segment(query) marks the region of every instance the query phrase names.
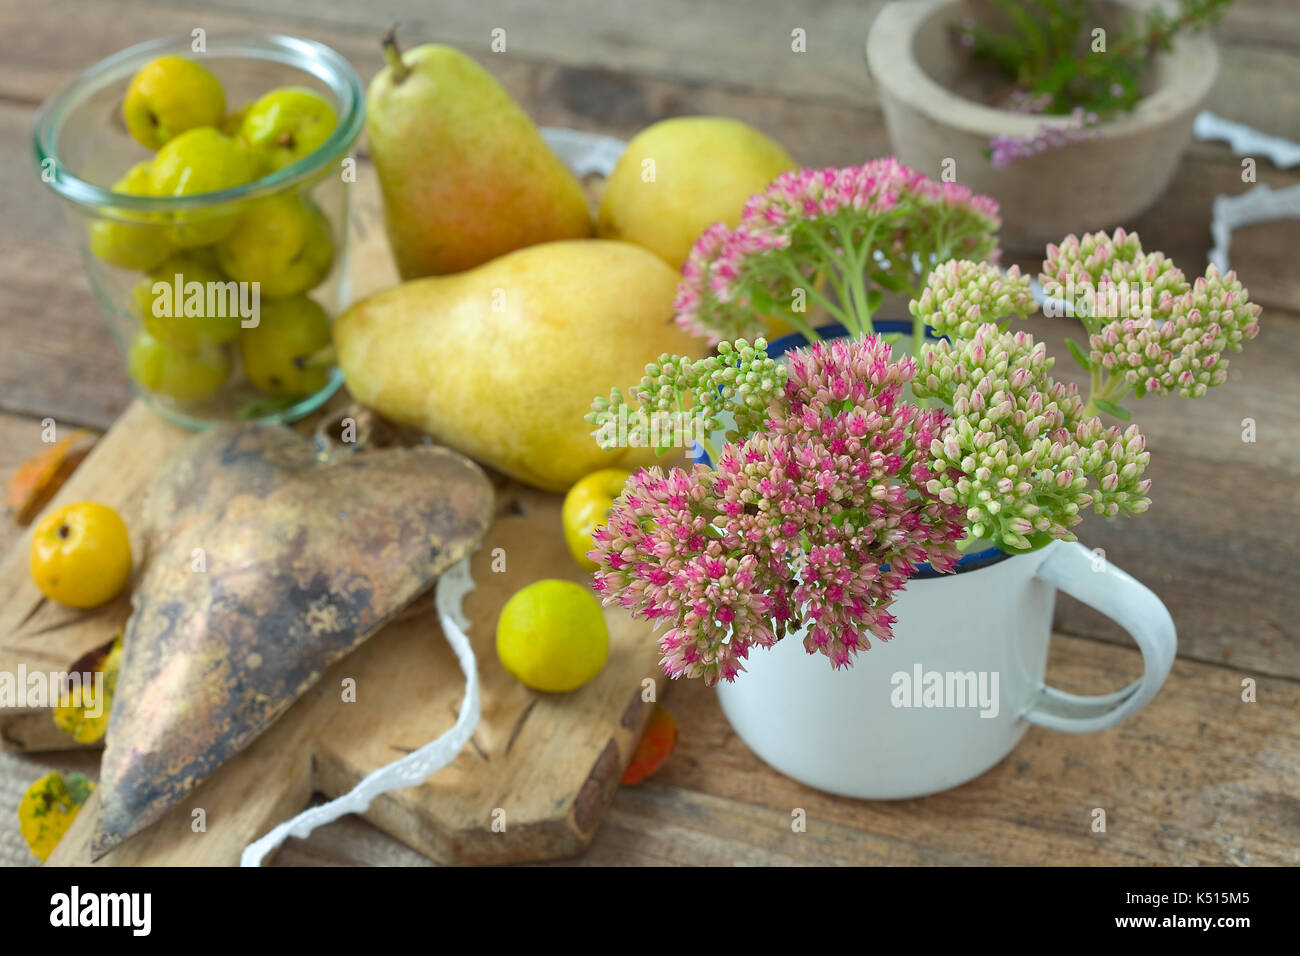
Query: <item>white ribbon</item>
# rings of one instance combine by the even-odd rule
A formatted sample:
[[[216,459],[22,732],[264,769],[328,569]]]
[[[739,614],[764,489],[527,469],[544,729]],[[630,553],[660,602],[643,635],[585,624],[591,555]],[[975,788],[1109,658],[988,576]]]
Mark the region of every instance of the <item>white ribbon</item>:
[[[466,678],[465,691],[456,722],[451,728],[432,742],[369,774],[346,794],[327,803],[309,809],[279,825],[244,849],[240,866],[260,866],[267,855],[289,837],[305,838],[314,830],[347,814],[365,812],[374,798],[389,791],[421,783],[431,774],[450,763],[470,739],[480,719],[480,690],[475,657],[466,632],[471,626],[462,609],[462,598],[475,587],[470,572],[470,560],[466,557],[442,575],[435,590],[435,604],[440,624]]]
[[[1263,133],[1247,125],[1222,118],[1209,111],[1202,111],[1195,117],[1193,130],[1196,138],[1203,140],[1218,140],[1226,142],[1237,156],[1261,155],[1269,159],[1279,168],[1287,168],[1300,164],[1300,145],[1284,138]]]
[[[1265,184],[1259,184],[1247,192],[1232,196],[1220,195],[1213,201],[1211,231],[1215,243],[1207,257],[1222,273],[1230,269],[1229,251],[1233,230],[1257,223],[1284,218],[1300,218],[1300,185],[1274,190]],[[1280,168],[1287,168],[1300,164],[1300,144],[1275,136],[1265,134],[1247,125],[1227,120],[1208,111],[1203,111],[1195,118],[1194,133],[1199,140],[1224,140],[1237,156],[1262,155]]]

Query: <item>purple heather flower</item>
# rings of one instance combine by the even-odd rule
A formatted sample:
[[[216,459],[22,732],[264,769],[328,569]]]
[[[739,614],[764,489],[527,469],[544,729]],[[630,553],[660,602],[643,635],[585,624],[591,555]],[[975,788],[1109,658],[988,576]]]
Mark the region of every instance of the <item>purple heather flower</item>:
[[[1062,147],[1091,138],[1097,133],[1098,118],[1095,113],[1087,112],[1081,107],[1076,107],[1065,122],[1044,123],[1033,133],[1020,137],[1002,134],[990,139],[991,161],[994,168],[1004,168],[1017,160],[1033,156],[1048,150]]]

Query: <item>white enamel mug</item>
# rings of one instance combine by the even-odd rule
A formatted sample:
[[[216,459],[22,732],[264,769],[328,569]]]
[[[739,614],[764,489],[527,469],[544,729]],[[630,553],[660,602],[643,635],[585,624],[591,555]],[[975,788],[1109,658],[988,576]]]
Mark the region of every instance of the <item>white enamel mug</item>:
[[[736,732],[757,755],[778,771],[818,789],[857,798],[901,800],[956,787],[993,767],[1015,747],[1031,724],[1070,734],[1097,731],[1118,724],[1148,702],[1164,682],[1176,654],[1176,631],[1167,609],[1147,587],[1078,543],[1055,542],[1039,550],[954,574],[912,579],[891,608],[897,619],[892,641],[876,641],[850,668],[834,671],[826,657],[805,652],[801,634],[791,634],[769,650],[754,648],[736,682],[717,686],[721,706]],[[1131,634],[1144,656],[1143,676],[1122,690],[1104,696],[1077,696],[1044,684],[1055,596],[1058,588],[1111,617]]]

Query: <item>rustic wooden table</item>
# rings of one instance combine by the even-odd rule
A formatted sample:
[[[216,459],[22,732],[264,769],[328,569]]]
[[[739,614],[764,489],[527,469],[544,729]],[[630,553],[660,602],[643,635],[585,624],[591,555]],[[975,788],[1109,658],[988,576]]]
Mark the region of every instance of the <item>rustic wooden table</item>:
[[[945,794],[897,803],[866,803],[819,794],[768,769],[731,732],[712,693],[697,685],[675,685],[666,701],[683,728],[676,754],[650,782],[620,791],[582,864],[989,863],[1300,864],[1300,604],[1293,578],[1300,537],[1300,223],[1283,221],[1237,233],[1232,262],[1265,312],[1260,337],[1232,361],[1228,383],[1204,401],[1147,400],[1140,415],[1153,454],[1154,506],[1137,521],[1084,524],[1081,537],[1156,590],[1179,626],[1180,654],[1163,692],[1117,730],[1069,737],[1033,727],[1014,754],[982,778]],[[367,81],[381,65],[377,38],[392,19],[401,20],[408,43],[435,38],[477,54],[538,122],[627,136],[665,116],[699,113],[734,115],[778,137],[804,165],[848,164],[889,152],[881,113],[863,64],[862,45],[879,0],[822,0],[795,8],[781,0],[578,0],[537,6],[521,0],[431,6],[418,0],[360,4],[347,0],[220,0],[196,4],[172,0],[0,0],[0,328],[0,475],[41,448],[40,419],[105,430],[129,402],[128,383],[84,277],[59,206],[32,171],[29,128],[36,105],[85,67],[131,43],[165,34],[265,30],[309,36],[342,51]],[[1300,140],[1300,10],[1293,0],[1240,0],[1218,30],[1225,64],[1209,108],[1268,132]],[[1224,145],[1195,143],[1164,200],[1132,226],[1191,273],[1205,263],[1211,200],[1243,191],[1240,162]],[[1058,607],[1050,667],[1053,683],[1083,693],[1118,687],[1140,672],[1140,655],[1109,621],[1064,597]],[[278,864],[427,863],[421,857],[355,817],[283,848]],[[30,864],[13,811],[26,784],[52,767],[94,773],[98,754],[63,752],[41,759],[0,753],[0,864]],[[1258,181],[1284,187],[1300,180],[1260,159]],[[1032,330],[1061,355],[1063,330],[1040,318]],[[790,53],[791,30],[806,30],[808,55]],[[507,53],[489,53],[491,30],[506,29]],[[15,541],[21,529],[0,521],[0,549]],[[1107,832],[1092,832],[1092,810],[1107,810]],[[1257,682],[1257,702],[1242,702],[1244,679]],[[796,808],[807,814],[807,832],[791,831]],[[1256,442],[1241,439],[1246,417],[1256,422]]]

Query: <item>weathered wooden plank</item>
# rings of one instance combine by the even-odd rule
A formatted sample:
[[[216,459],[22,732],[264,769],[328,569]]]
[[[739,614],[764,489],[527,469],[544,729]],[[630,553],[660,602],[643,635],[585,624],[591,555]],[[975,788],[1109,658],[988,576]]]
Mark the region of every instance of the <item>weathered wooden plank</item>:
[[[114,11],[86,18],[83,6],[70,0],[55,3],[80,15],[64,22],[69,32],[65,46],[77,50],[113,51],[147,36],[186,33],[198,25],[212,31],[254,21],[260,29],[289,24],[299,33],[356,37],[355,43],[368,45],[379,68],[377,38],[396,19],[409,43],[438,40],[501,59],[530,58],[578,68],[613,68],[686,81],[855,104],[869,85],[863,53],[867,29],[882,0],[832,0],[794,10],[780,0],[727,0],[706,4],[688,0],[660,0],[652,4],[575,0],[540,5],[524,0],[502,0],[489,4],[446,4],[434,7],[416,0],[395,0],[380,7],[335,0],[314,3],[309,13],[292,0],[247,3],[236,0],[189,9],[180,3],[113,2]],[[11,39],[15,62],[39,71],[51,70],[49,45],[26,38]],[[8,36],[29,25],[19,0],[6,0],[0,31]],[[505,53],[490,53],[494,29],[504,29]],[[792,30],[804,30],[807,52],[792,51]],[[62,20],[55,10],[43,9],[42,17]],[[111,37],[91,36],[105,30]]]
[[[1279,395],[1294,393],[1295,319],[1275,308],[1266,313],[1264,335],[1236,359],[1231,383],[1197,404],[1170,400],[1142,406],[1140,418],[1153,446],[1156,506],[1134,523],[1084,526],[1084,537],[1176,605],[1185,655],[1223,662],[1216,668],[1180,661],[1161,697],[1124,729],[1081,739],[1034,732],[1002,768],[951,794],[905,804],[862,805],[801,789],[758,763],[730,734],[711,694],[698,687],[675,689],[672,705],[685,727],[677,757],[654,783],[620,792],[585,862],[933,861],[937,847],[972,859],[1027,862],[1294,862],[1299,812],[1283,783],[1295,769],[1295,685],[1264,678],[1260,705],[1239,705],[1236,670],[1294,674],[1295,637],[1283,631],[1269,644],[1268,621],[1295,619],[1286,603],[1289,553],[1278,539],[1295,526],[1295,505],[1280,496],[1295,484],[1296,420]],[[861,36],[852,38],[853,68],[816,63],[816,75],[790,74],[765,46],[710,35],[705,55],[690,53],[699,38],[651,22],[664,8],[619,12],[622,36],[583,29],[610,17],[604,4],[587,18],[582,3],[537,14],[563,25],[559,39],[508,23],[508,55],[489,55],[481,24],[514,4],[448,13],[411,41],[434,37],[459,42],[452,29],[541,122],[627,134],[666,115],[724,112],[755,123],[785,141],[802,162],[843,163],[888,150],[869,87],[843,98],[844,78],[859,75]],[[336,3],[344,20],[303,26],[285,0],[216,13],[141,2],[52,0],[37,19],[18,0],[0,0],[0,157],[13,174],[0,192],[8,245],[0,245],[0,337],[9,346],[20,321],[55,340],[102,328],[86,290],[60,298],[81,271],[50,198],[27,178],[30,107],[93,60],[152,34],[265,27],[317,37],[343,51],[367,78],[379,67],[374,42],[353,18],[370,12]],[[1225,39],[1225,70],[1210,106],[1223,114],[1297,137],[1295,89],[1300,15],[1292,0],[1239,0],[1219,32]],[[1160,246],[1190,270],[1209,247],[1208,212],[1213,195],[1241,191],[1239,166],[1223,146],[1194,144],[1170,195],[1137,225],[1149,246]],[[1232,252],[1245,281],[1265,304],[1296,307],[1300,279],[1293,261],[1294,223],[1267,225],[1237,235]],[[1052,676],[1072,690],[1100,690],[1136,673],[1135,654],[1089,640],[1057,639]],[[280,853],[290,863],[296,851],[337,862],[398,862],[404,858],[362,821],[348,821]],[[740,24],[736,37],[767,36],[750,23],[771,13],[769,3],[714,0],[671,19]],[[15,370],[50,382],[54,398],[77,384],[64,379],[63,354],[6,367],[0,356],[0,408],[19,386]],[[810,808],[809,834],[834,832],[862,854],[808,851],[783,839],[790,832],[787,805]],[[1087,810],[1064,816],[1081,795],[1120,796],[1109,837],[1087,833]],[[1057,625],[1121,640],[1064,604]],[[0,863],[26,858],[16,830],[0,833]],[[9,307],[17,275],[41,273],[21,308]],[[0,766],[6,815],[10,782],[45,771],[27,762],[13,774]],[[95,322],[59,324],[50,314],[88,305]],[[1243,446],[1238,415],[1257,418],[1258,443]],[[1016,771],[1007,782],[1011,800],[985,789],[985,780]],[[112,417],[94,391],[78,397],[78,406]],[[811,24],[833,19],[848,0],[822,5]],[[1279,186],[1298,181],[1261,167],[1261,179]],[[105,380],[99,367],[77,366],[84,380]],[[920,830],[909,856],[898,835]],[[40,253],[18,260],[15,251],[45,243]],[[1241,722],[1238,707],[1269,707]],[[1223,623],[1235,607],[1243,624],[1225,629]],[[741,773],[727,775],[739,747]]]
[[[237,18],[296,22],[303,27],[352,36],[377,36],[395,19],[413,40],[437,40],[488,54],[496,30],[503,30],[506,49],[495,57],[523,57],[578,68],[614,69],[697,84],[859,105],[870,89],[863,52],[867,31],[884,0],[830,0],[793,7],[781,0],[659,0],[651,5],[628,0],[615,4],[602,0],[572,0],[541,5],[524,0],[499,0],[495,3],[442,5],[435,9],[420,0],[394,0],[380,7],[339,0],[316,2],[307,17],[296,0],[216,0],[199,10],[185,10],[172,0],[130,5],[158,23],[147,33],[186,32],[198,25],[212,29]],[[1225,44],[1265,46],[1300,53],[1300,11],[1284,0],[1255,0],[1237,3],[1218,31]],[[802,29],[806,52],[793,52],[792,33]]]
[[[959,788],[922,799],[891,802],[858,801],[819,793],[767,768],[733,733],[712,692],[696,684],[674,686],[669,706],[683,728],[675,754],[649,785],[678,791],[651,810],[637,788],[619,793],[608,823],[636,828],[649,841],[667,817],[684,828],[680,837],[659,851],[675,863],[699,862],[697,840],[720,835],[739,846],[764,848],[774,856],[827,828],[847,828],[869,836],[852,862],[875,863],[881,842],[908,846],[927,863],[926,853],[1015,865],[1194,865],[1295,864],[1300,861],[1300,802],[1296,801],[1294,779],[1300,753],[1300,685],[1290,680],[1260,678],[1258,704],[1241,702],[1241,673],[1231,668],[1179,661],[1154,701],[1120,727],[1096,734],[1068,736],[1033,727],[1018,748],[989,773]],[[1057,634],[1052,645],[1048,679],[1075,693],[1098,693],[1117,688],[1141,671],[1137,651]],[[808,833],[791,833],[791,811],[806,810]],[[1107,832],[1091,832],[1094,808],[1106,810]],[[719,798],[718,813],[697,812],[702,796]],[[735,810],[754,805],[768,812],[756,819]],[[869,651],[855,666],[872,666]]]
[[[675,684],[669,705],[683,727],[677,750],[663,770],[644,785],[620,790],[590,848],[577,862],[588,865],[889,864],[1295,865],[1300,859],[1300,812],[1292,781],[1300,754],[1300,689],[1294,681],[1261,679],[1256,703],[1241,702],[1241,674],[1231,668],[1179,661],[1155,701],[1121,727],[1094,735],[1064,735],[1033,728],[1017,750],[988,774],[956,790],[918,800],[887,802],[858,801],[820,793],[770,770],[734,735],[711,692],[697,683]],[[284,847],[278,864],[420,864],[413,857],[359,820],[349,819]],[[1049,678],[1075,692],[1102,692],[1130,679],[1140,669],[1136,652],[1059,634],[1053,641]],[[1106,833],[1091,831],[1095,808],[1107,811]],[[806,833],[792,830],[792,813],[802,808],[807,817]],[[869,653],[857,666],[872,666]]]
[[[130,402],[131,390],[121,354],[100,312],[76,253],[66,246],[37,241],[25,242],[11,234],[0,238],[0,285],[5,299],[0,315],[0,338],[6,343],[0,354],[0,409],[37,418],[52,417],[60,423],[106,429]]]

